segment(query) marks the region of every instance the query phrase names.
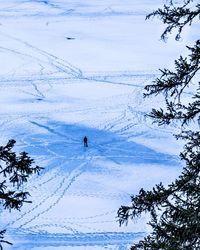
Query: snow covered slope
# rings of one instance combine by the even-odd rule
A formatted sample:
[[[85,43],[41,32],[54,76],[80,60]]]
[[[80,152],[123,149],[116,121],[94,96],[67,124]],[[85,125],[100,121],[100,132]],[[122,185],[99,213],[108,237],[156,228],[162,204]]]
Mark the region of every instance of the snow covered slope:
[[[7,228],[11,239],[15,244],[11,249],[38,249],[51,250],[55,248],[64,250],[75,249],[125,249],[135,240],[142,237],[148,230],[145,223],[148,218],[144,217],[140,220],[125,227],[119,227],[116,216],[117,209],[123,204],[130,204],[130,195],[136,194],[141,187],[146,189],[161,181],[167,185],[178,173],[181,166],[176,154],[180,147],[171,135],[177,128],[157,128],[144,116],[158,100],[143,100],[143,87],[154,79],[158,73],[157,68],[168,65],[184,48],[183,44],[169,40],[168,44],[162,43],[159,39],[162,28],[157,22],[145,21],[145,15],[162,4],[161,0],[153,1],[141,0],[111,0],[107,1],[91,0],[52,0],[47,1],[37,0],[1,0],[0,5],[0,117],[1,146],[13,137],[17,142],[16,151],[27,151],[37,164],[45,168],[39,176],[33,178],[24,188],[30,190],[32,203],[25,205],[20,212],[1,211],[1,224]],[[89,147],[84,149],[82,140],[85,135],[89,137]]]

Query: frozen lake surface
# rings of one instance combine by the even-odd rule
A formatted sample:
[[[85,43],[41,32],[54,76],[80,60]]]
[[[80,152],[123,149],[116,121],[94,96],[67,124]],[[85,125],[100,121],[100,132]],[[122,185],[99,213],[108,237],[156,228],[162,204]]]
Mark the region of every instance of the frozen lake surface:
[[[145,85],[152,82],[158,74],[157,68],[168,66],[184,49],[184,45],[170,40],[167,45],[159,40],[163,27],[156,21],[145,21],[145,15],[162,5],[162,1],[134,0],[111,0],[107,1],[89,0],[62,0],[42,1],[2,0],[0,4],[0,56],[0,117],[1,146],[12,138],[17,141],[16,150],[28,152],[38,165],[45,168],[40,175],[32,178],[23,188],[31,193],[32,204],[25,204],[20,211],[1,211],[1,225],[7,229],[7,237],[15,244],[11,248],[7,247],[4,249],[29,250],[78,250],[89,249],[93,250],[106,249],[123,250],[128,248],[132,242],[142,238],[149,230],[146,224],[149,218],[145,216],[120,228],[116,217],[119,206],[130,204],[130,195],[137,194],[141,187],[148,189],[158,182],[169,183],[180,171],[181,164],[177,156],[181,147],[172,135],[177,130],[174,126],[164,128],[153,125],[151,120],[144,115],[154,106],[163,104],[161,99],[143,99],[143,89]],[[84,149],[82,140],[85,134],[88,138],[89,147]],[[186,34],[188,41],[190,36]]]

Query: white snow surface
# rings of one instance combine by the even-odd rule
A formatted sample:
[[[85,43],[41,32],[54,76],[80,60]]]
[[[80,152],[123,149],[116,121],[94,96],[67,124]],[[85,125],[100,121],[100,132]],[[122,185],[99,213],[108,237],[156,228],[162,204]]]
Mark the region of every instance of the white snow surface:
[[[164,28],[158,20],[145,21],[145,15],[163,5],[162,0],[110,0],[106,1],[92,0],[8,0],[0,0],[0,117],[1,146],[5,144],[9,139],[14,138],[17,142],[15,151],[27,151],[39,166],[44,167],[39,176],[34,176],[22,189],[30,191],[32,203],[25,204],[20,211],[1,211],[1,226],[7,228],[7,236],[14,244],[10,249],[7,245],[4,249],[57,250],[110,249],[127,249],[134,240],[141,239],[149,230],[146,224],[148,219],[147,215],[120,228],[117,219],[117,211],[121,205],[130,205],[130,196],[137,194],[140,188],[149,189],[156,183],[163,182],[166,186],[181,172],[181,163],[178,158],[181,147],[173,137],[173,133],[178,131],[176,127],[158,127],[145,116],[152,108],[162,104],[162,98],[153,98],[143,99],[143,89],[145,85],[152,82],[158,74],[158,68],[171,66],[174,59],[185,50],[185,41],[190,42],[194,34],[186,30],[183,42],[176,42],[171,38],[166,44],[159,39]],[[85,135],[89,138],[89,147],[84,149],[82,140]]]

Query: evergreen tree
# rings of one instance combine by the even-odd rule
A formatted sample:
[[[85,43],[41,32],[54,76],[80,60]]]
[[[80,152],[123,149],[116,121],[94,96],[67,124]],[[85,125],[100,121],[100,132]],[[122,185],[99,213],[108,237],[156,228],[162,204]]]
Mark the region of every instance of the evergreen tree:
[[[181,57],[175,61],[175,67],[173,71],[168,69],[161,70],[161,76],[156,79],[153,84],[145,86],[145,97],[162,94],[165,99],[165,108],[153,109],[149,116],[159,125],[168,125],[175,122],[180,126],[180,133],[174,136],[185,141],[185,145],[182,153],[180,153],[180,158],[185,162],[185,166],[177,179],[166,187],[161,183],[157,185],[150,191],[140,190],[139,194],[131,197],[131,206],[123,206],[118,210],[118,214],[120,225],[127,222],[131,219],[138,217],[143,213],[150,213],[150,218],[149,225],[151,226],[152,232],[142,240],[131,247],[132,250],[195,250],[200,249],[200,134],[199,130],[200,124],[200,84],[199,80],[200,60],[200,40],[197,40],[193,47],[186,46],[189,52],[186,58]],[[164,41],[173,30],[177,30],[176,40],[180,39],[181,33],[185,26],[199,21],[200,17],[200,5],[199,1],[185,0],[182,5],[176,4],[171,1],[162,8],[155,11],[148,15],[147,19],[151,17],[159,17],[167,27],[161,37]],[[186,92],[192,87],[193,96],[189,99]]]
[[[28,200],[29,193],[20,189],[24,183],[28,181],[31,175],[36,173],[39,174],[39,172],[42,168],[36,165],[32,166],[34,164],[34,160],[30,158],[26,152],[22,152],[17,156],[15,152],[13,152],[13,148],[16,140],[10,140],[6,146],[1,146],[0,149],[0,205],[3,209],[7,209],[11,210],[14,209],[20,210],[24,202],[28,203],[32,202]],[[2,244],[5,243],[12,244],[4,239],[4,235],[6,231],[5,229],[0,231],[0,249],[4,249],[3,248]]]

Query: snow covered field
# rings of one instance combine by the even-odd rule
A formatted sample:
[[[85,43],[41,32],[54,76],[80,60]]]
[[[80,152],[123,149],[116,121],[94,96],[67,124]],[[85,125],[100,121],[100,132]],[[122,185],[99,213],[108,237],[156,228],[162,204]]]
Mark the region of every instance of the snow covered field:
[[[147,217],[143,218],[120,228],[116,217],[118,208],[123,204],[128,205],[130,201],[130,195],[137,193],[141,187],[146,189],[161,181],[166,184],[175,178],[180,171],[181,164],[177,156],[181,147],[172,136],[176,127],[158,128],[144,115],[160,101],[153,99],[144,100],[142,95],[144,86],[152,82],[158,73],[157,69],[169,65],[184,49],[184,43],[177,43],[170,39],[167,44],[158,40],[163,28],[157,20],[145,22],[145,15],[163,4],[161,0],[111,0],[107,1],[93,0],[14,0],[1,0],[0,5],[0,119],[1,146],[13,137],[17,142],[16,150],[28,152],[38,165],[45,168],[39,177],[35,177],[25,186],[30,192],[33,203],[25,205],[20,212],[1,211],[1,224],[7,228],[8,237],[14,244],[11,249],[57,250],[73,250],[126,249],[134,240],[138,240],[149,230],[146,225]],[[89,139],[89,147],[84,149],[82,141],[86,134]],[[186,39],[190,40],[190,34],[185,33]]]

